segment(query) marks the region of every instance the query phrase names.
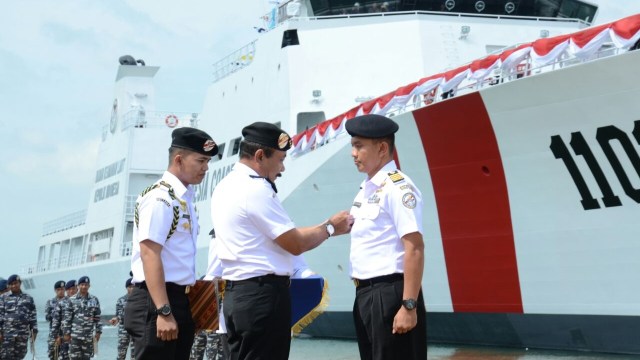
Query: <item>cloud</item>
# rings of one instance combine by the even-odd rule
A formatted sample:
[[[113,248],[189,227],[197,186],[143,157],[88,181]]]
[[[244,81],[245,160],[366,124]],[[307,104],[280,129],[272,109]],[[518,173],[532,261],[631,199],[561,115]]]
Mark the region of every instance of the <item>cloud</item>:
[[[31,149],[31,152],[20,151],[14,156],[6,159],[3,165],[6,173],[19,179],[30,179],[34,181],[40,181],[46,179],[48,186],[57,185],[80,185],[85,186],[90,183],[94,173],[100,139],[68,142],[62,142],[47,137],[42,134],[32,134],[24,137],[23,147]]]

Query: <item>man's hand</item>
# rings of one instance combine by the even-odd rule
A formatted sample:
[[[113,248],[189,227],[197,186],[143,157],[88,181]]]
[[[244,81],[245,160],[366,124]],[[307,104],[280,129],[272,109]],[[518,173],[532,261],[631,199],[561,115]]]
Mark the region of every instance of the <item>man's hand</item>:
[[[114,317],[110,319],[109,322],[111,325],[115,325],[118,324],[118,318],[116,317]]]
[[[329,221],[334,227],[335,231],[334,236],[345,234],[349,233],[354,222],[354,217],[347,212],[343,210],[330,217]]]
[[[72,337],[68,334],[65,334],[63,337],[64,342],[70,342],[71,338]]]
[[[402,306],[394,318],[392,332],[394,334],[402,334],[406,333],[414,328],[417,324],[417,310],[408,310]]]
[[[95,336],[95,341],[98,342],[99,342],[101,335],[101,333],[96,333]]]
[[[62,341],[61,337],[57,336],[55,340],[55,346],[60,346],[60,345]]]
[[[163,341],[170,341],[178,339],[178,325],[172,313],[168,316],[158,315],[157,320],[157,337]]]

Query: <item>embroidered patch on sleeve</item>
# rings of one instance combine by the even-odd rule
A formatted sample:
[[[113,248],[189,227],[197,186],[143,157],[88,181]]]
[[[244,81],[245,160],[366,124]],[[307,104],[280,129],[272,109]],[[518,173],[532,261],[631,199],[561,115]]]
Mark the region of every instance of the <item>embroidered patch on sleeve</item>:
[[[157,198],[157,201],[163,202],[167,207],[171,207],[170,203],[165,199],[161,198]]]
[[[417,202],[416,198],[414,194],[410,192],[404,194],[402,198],[402,202],[405,207],[410,209],[414,209],[416,206]]]

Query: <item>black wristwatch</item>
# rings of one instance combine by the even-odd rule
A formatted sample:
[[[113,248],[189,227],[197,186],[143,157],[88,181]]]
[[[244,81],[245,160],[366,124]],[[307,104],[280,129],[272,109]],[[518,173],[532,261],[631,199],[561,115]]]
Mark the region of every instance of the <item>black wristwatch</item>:
[[[402,305],[408,310],[413,310],[415,309],[417,304],[415,299],[406,299],[402,301]]]
[[[171,308],[169,304],[165,304],[160,307],[161,308],[156,309],[156,313],[159,315],[165,316],[165,317],[170,315],[172,312]]]

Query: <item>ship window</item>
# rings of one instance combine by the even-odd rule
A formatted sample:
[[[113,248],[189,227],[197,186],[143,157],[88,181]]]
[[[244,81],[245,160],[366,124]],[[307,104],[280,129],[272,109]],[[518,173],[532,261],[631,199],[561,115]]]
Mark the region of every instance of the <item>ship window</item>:
[[[283,37],[282,44],[281,48],[286,48],[284,47],[295,45],[299,45],[299,41],[297,31],[297,29],[292,29],[290,30],[285,30],[283,34]]]
[[[218,144],[218,153],[216,156],[212,157],[211,162],[213,163],[218,161],[222,159],[224,153],[225,147],[225,143],[221,143],[223,144]]]
[[[231,142],[232,146],[232,151],[228,154],[228,158],[229,157],[233,156],[239,153],[239,148],[241,140],[241,136],[237,138],[232,140]]]
[[[326,120],[325,113],[321,111],[319,112],[304,112],[298,113],[297,118],[297,133],[300,133],[317,124]]]

